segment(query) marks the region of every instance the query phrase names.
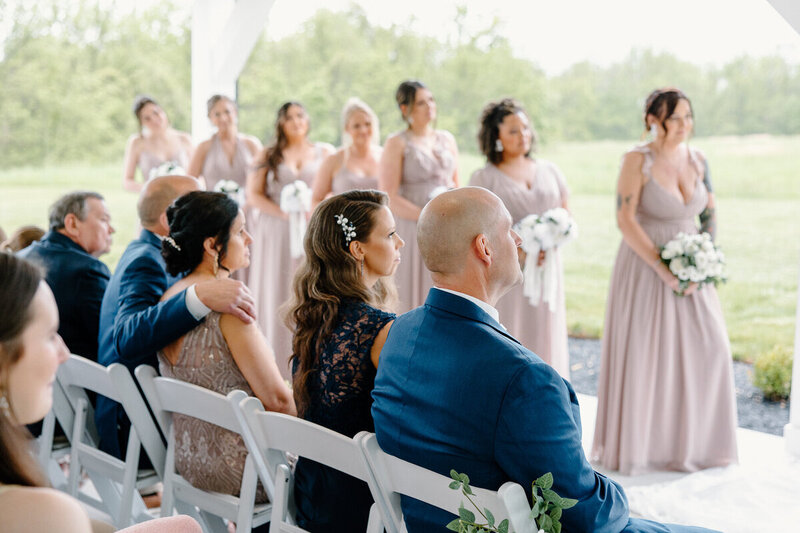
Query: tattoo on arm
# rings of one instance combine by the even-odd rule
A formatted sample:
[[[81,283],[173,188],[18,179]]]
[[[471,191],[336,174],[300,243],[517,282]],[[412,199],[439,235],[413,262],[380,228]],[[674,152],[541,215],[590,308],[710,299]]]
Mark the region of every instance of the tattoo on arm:
[[[617,211],[621,210],[623,203],[626,205],[630,205],[631,201],[633,197],[633,194],[628,194],[624,199],[624,201],[622,196],[618,192],[617,197]]]
[[[700,224],[700,233],[705,232],[709,233],[713,241],[715,239],[716,231],[716,223],[715,208],[711,207],[707,207],[699,214]]]
[[[713,188],[711,179],[711,175],[709,167],[708,162],[704,160],[703,162],[704,166],[703,182],[708,192],[711,193],[713,192]]]

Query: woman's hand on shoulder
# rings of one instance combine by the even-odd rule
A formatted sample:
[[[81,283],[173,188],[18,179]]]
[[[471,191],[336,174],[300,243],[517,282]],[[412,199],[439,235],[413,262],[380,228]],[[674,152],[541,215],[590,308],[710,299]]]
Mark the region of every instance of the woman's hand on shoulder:
[[[62,533],[92,533],[91,523],[85,510],[77,500],[66,494],[50,488],[30,487],[20,487],[7,490],[0,499],[0,513],[2,524],[2,531],[10,533],[14,532],[37,533],[49,533],[55,531]]]

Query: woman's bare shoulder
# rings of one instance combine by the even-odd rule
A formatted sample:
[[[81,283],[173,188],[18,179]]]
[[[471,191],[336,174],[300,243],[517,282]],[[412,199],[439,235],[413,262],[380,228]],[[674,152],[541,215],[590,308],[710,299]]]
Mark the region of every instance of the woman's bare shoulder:
[[[4,532],[20,532],[33,533],[57,531],[67,533],[91,533],[91,525],[87,514],[78,501],[63,493],[53,489],[37,487],[15,487],[5,490],[0,498],[0,514],[3,524],[2,528]]]

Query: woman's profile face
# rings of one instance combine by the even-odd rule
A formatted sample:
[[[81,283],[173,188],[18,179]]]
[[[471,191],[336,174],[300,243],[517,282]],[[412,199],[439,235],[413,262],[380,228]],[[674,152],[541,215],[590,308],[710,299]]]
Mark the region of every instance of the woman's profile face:
[[[428,88],[418,88],[415,94],[413,107],[410,112],[409,117],[411,124],[415,124],[426,125],[436,119],[437,110],[436,103],[432,93]]]
[[[220,131],[226,131],[237,124],[238,118],[236,107],[233,103],[223,97],[216,102],[209,113],[209,118],[212,124]]]
[[[397,234],[394,217],[388,207],[382,206],[379,210],[375,211],[373,216],[375,217],[373,229],[365,241],[361,241],[361,245],[364,251],[364,280],[369,287],[379,279],[393,274],[400,262],[400,248],[405,245],[403,239]]]
[[[57,368],[62,363],[68,359],[69,351],[58,333],[59,319],[58,310],[52,292],[46,282],[42,281],[33,299],[29,310],[32,317],[21,334],[22,354],[19,360],[10,367],[7,381],[9,400],[15,420],[19,424],[29,424],[42,419],[52,407],[52,390]]]
[[[372,141],[373,129],[372,118],[365,111],[358,110],[351,112],[344,130],[349,134],[353,141],[353,144],[358,145],[368,144]]]
[[[284,118],[282,122],[282,128],[285,135],[289,138],[305,138],[308,133],[309,127],[309,123],[307,114],[304,108],[296,105],[291,105],[287,110]]]
[[[249,266],[250,260],[250,253],[249,246],[252,242],[252,238],[245,228],[245,216],[242,210],[241,209],[232,224],[225,257],[220,263],[231,272]]]
[[[166,114],[161,107],[154,103],[150,102],[143,106],[139,114],[139,119],[142,127],[151,132],[160,132],[167,128],[169,124]]]
[[[498,126],[498,136],[503,146],[503,158],[509,158],[528,153],[531,147],[531,131],[528,119],[523,112],[517,112],[505,116],[503,120]]]

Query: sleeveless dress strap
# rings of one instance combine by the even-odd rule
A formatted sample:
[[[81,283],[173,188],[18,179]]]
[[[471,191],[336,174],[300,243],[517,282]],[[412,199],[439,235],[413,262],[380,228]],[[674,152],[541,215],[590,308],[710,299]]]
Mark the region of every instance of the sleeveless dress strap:
[[[640,153],[644,155],[644,160],[642,166],[642,173],[645,178],[645,182],[652,180],[653,153],[649,146],[645,144],[636,146],[629,151],[630,152]]]

